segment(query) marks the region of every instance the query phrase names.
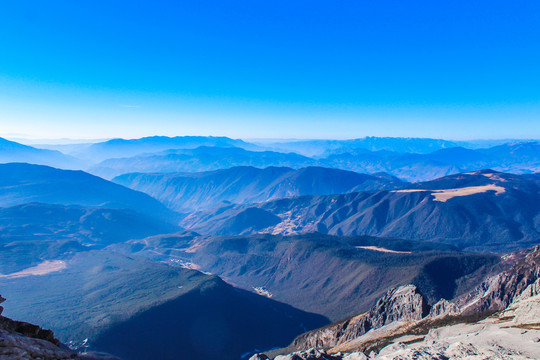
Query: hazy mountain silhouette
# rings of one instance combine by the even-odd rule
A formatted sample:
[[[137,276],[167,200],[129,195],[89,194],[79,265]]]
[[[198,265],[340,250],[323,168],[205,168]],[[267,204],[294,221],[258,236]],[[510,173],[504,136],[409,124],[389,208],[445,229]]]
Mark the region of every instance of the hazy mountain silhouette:
[[[365,137],[356,139],[342,140],[289,140],[259,143],[259,145],[278,151],[295,152],[307,156],[323,157],[328,155],[359,151],[363,150],[374,151],[388,151],[402,153],[427,154],[442,149],[457,147],[463,147],[469,149],[480,149],[492,147],[510,143],[523,142],[528,140],[506,139],[488,140],[450,141],[441,139],[425,138],[378,137]]]
[[[236,167],[228,169],[198,173],[145,174],[141,173],[124,174],[112,180],[117,183],[152,196],[174,210],[185,212],[210,208],[223,203],[240,203],[261,202],[274,199],[304,195],[316,195],[346,193],[357,191],[369,191],[381,189],[392,189],[404,186],[403,182],[386,174],[368,175],[341,170],[317,167],[309,167],[296,170],[283,167],[270,167],[262,169],[251,167]]]
[[[20,162],[50,166],[68,169],[76,169],[83,166],[83,162],[73,157],[64,154],[58,151],[42,149],[40,149],[4,139],[5,138],[0,138],[0,163]]]
[[[108,181],[81,171],[61,170],[50,167],[20,163],[10,163],[8,164],[0,164],[0,207],[4,207],[34,202],[67,205],[78,205],[86,207],[98,207],[118,209],[127,209],[141,213],[153,218],[158,217],[164,221],[167,220],[173,222],[177,220],[177,214],[163,206],[160,202],[145,194]]]
[[[315,159],[293,153],[282,153],[270,151],[249,151],[238,148],[203,147],[183,150],[171,150],[159,153],[145,154],[133,157],[112,159],[106,160],[92,168],[91,172],[104,177],[109,178],[122,174],[134,172],[154,173],[193,172],[209,171],[240,166],[266,167],[271,166],[285,166],[297,169],[308,166],[319,166],[346,170],[369,174],[384,172],[408,181],[425,181],[461,172],[474,171],[486,168],[515,173],[532,173],[540,170],[540,144],[536,142],[506,144],[490,148],[473,150],[460,147],[445,147],[453,144],[444,142],[443,148],[427,153],[412,153],[383,150],[372,151],[364,148],[354,148]]]
[[[241,140],[237,140],[225,137],[201,136],[179,136],[175,137],[159,136],[153,136],[136,139],[114,139],[103,142],[96,143],[82,149],[74,149],[72,155],[97,163],[107,159],[118,158],[131,157],[146,153],[154,153],[174,149],[193,149],[201,146],[218,147],[236,147],[250,149],[259,149],[256,145],[247,143]]]
[[[337,153],[345,153],[351,151],[362,149],[372,151],[384,150],[403,153],[429,153],[444,148],[455,147],[459,145],[455,142],[440,139],[422,138],[377,137],[365,137],[356,139],[344,140],[304,140],[277,142],[266,144],[266,146],[279,151],[295,152],[307,156],[324,156]]]
[[[491,168],[500,171],[520,173],[528,173],[540,171],[540,143],[536,142],[522,143],[507,144],[486,149],[473,150],[457,147],[438,150],[427,154],[400,153],[388,151],[378,151],[372,152],[361,149],[339,154],[332,155],[318,161],[324,166],[366,173],[385,172],[408,181],[425,181],[461,172],[474,171],[487,168]]]
[[[91,172],[106,178],[112,178],[122,174],[136,172],[162,173],[183,172],[200,172],[240,166],[266,167],[271,166],[284,166],[296,168],[312,165],[316,160],[293,153],[288,154],[268,151],[250,151],[239,148],[229,147],[228,148],[203,146],[195,149],[173,150],[155,154],[143,155],[128,158],[110,159],[103,162],[90,169]]]

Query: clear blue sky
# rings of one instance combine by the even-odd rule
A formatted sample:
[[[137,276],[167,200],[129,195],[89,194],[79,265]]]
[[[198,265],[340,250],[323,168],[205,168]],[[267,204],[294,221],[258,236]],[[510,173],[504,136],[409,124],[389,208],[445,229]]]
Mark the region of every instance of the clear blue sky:
[[[154,135],[224,135],[234,137],[352,138],[366,136],[410,136],[452,138],[540,138],[540,1],[525,1],[383,1],[252,1],[83,1],[0,1],[0,136],[65,137],[94,138]]]

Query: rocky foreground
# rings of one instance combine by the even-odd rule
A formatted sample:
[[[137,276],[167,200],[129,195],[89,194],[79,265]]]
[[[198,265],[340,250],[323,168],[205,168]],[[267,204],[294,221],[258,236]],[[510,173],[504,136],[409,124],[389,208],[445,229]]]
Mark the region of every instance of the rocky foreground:
[[[540,246],[524,255],[516,255],[515,265],[509,270],[490,278],[470,293],[451,302],[444,300],[430,306],[414,285],[404,286],[391,290],[366,313],[299,336],[287,349],[281,350],[282,355],[269,354],[275,360],[323,360],[406,359],[540,359]],[[265,360],[271,358],[264,354],[256,354],[249,360]]]

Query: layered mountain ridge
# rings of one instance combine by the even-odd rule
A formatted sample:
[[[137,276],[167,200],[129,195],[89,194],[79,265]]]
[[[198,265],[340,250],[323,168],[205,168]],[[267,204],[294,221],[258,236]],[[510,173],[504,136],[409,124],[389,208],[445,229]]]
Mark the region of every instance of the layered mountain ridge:
[[[44,203],[62,205],[74,205],[86,207],[96,207],[118,209],[127,209],[144,214],[150,217],[165,219],[173,223],[178,220],[178,215],[164,206],[160,202],[145,194],[127,188],[82,171],[62,170],[46,166],[21,163],[0,164],[0,208],[29,203]]]
[[[408,138],[382,138],[370,137],[348,140],[315,140],[257,144],[224,137],[184,136],[171,137],[155,136],[136,139],[116,139],[78,146],[56,146],[48,145],[40,149],[4,140],[0,144],[0,162],[25,162],[68,169],[81,169],[109,179],[122,174],[135,172],[158,173],[210,171],[238,166],[266,167],[271,166],[287,166],[295,169],[310,166],[319,166],[371,174],[385,172],[407,181],[424,181],[461,172],[473,171],[485,168],[492,168],[498,171],[517,173],[531,173],[540,171],[540,146],[537,140],[506,140],[459,142],[436,139]]]
[[[178,136],[174,137],[160,136],[153,136],[136,139],[124,139],[118,138],[92,144],[82,149],[77,149],[70,154],[89,160],[95,163],[108,159],[115,158],[123,158],[135,156],[147,153],[153,153],[160,152],[172,149],[192,149],[203,146],[224,147],[233,147],[253,149],[257,149],[256,145],[250,144],[243,141],[226,137],[202,136]]]
[[[0,138],[0,163],[22,162],[31,163],[69,169],[77,169],[83,167],[84,163],[78,159],[54,150],[41,149]]]
[[[112,178],[122,174],[135,172],[152,173],[196,172],[209,171],[239,166],[270,167],[290,167],[295,169],[311,166],[318,166],[370,174],[384,172],[409,182],[425,181],[453,174],[489,168],[499,171],[515,173],[532,173],[540,171],[540,144],[536,142],[513,143],[501,145],[490,148],[473,150],[459,147],[443,148],[427,154],[397,152],[387,150],[371,151],[361,148],[320,158],[307,157],[293,152],[286,153],[259,149],[255,151],[237,147],[202,146],[194,149],[171,149],[161,152],[142,154],[125,158],[110,158],[90,168],[90,172],[106,178]]]
[[[258,204],[232,205],[192,214],[184,219],[181,224],[186,228],[205,234],[225,235],[234,234],[247,234],[257,232],[277,234],[296,234],[316,231],[336,235],[365,235],[442,242],[472,251],[511,251],[537,244],[540,234],[538,219],[538,204],[540,200],[540,179],[538,175],[514,175],[488,170],[453,175],[428,182],[414,184],[404,189],[334,195],[301,196],[289,199],[281,199]],[[254,208],[275,220],[264,228],[251,229],[248,222],[241,221],[246,212]]]
[[[107,177],[122,174],[112,182],[83,171],[69,171],[30,163],[46,163],[51,159],[31,157],[41,150],[0,142],[0,163],[19,151],[17,162],[0,165],[0,288],[9,301],[4,315],[53,329],[56,337],[74,349],[106,351],[130,360],[162,358],[199,360],[248,358],[253,353],[292,344],[290,348],[278,352],[287,359],[334,359],[463,357],[468,353],[486,357],[530,356],[537,337],[538,250],[520,250],[540,243],[540,187],[538,142],[489,142],[473,144],[425,139],[393,139],[369,138],[346,141],[303,142],[264,146],[227,138],[199,137],[153,137],[129,140],[117,139],[92,145],[58,147],[84,160],[81,167]],[[6,348],[15,349],[25,334],[9,329]],[[491,345],[501,333],[520,345],[515,347],[504,340],[500,349]],[[413,181],[431,180],[406,184],[394,175]],[[85,357],[82,353],[68,352],[66,356]],[[287,146],[295,147],[294,153],[283,152]],[[28,356],[17,350],[9,356]],[[43,331],[30,325],[30,333]],[[480,342],[466,342],[472,336]],[[58,156],[54,151],[41,154]]]
[[[89,169],[90,172],[109,179],[127,173],[139,172],[150,173],[160,172],[165,173],[210,171],[238,166],[250,166],[263,168],[271,166],[299,168],[316,164],[313,159],[293,153],[283,153],[268,151],[249,151],[242,148],[232,147],[214,147],[203,146],[192,149],[173,149],[158,153],[140,155],[126,158],[114,158],[106,160]]]
[[[279,198],[294,197],[302,195],[319,195],[334,194],[381,189],[393,189],[402,187],[406,184],[386,174],[367,175],[341,170],[317,167],[309,167],[296,170],[289,168],[268,167],[263,169],[251,167],[234,167],[229,169],[198,173],[145,174],[141,173],[125,174],[113,179],[114,182],[147,194],[159,200],[173,210],[184,212],[206,209],[229,203],[236,204],[262,202]]]

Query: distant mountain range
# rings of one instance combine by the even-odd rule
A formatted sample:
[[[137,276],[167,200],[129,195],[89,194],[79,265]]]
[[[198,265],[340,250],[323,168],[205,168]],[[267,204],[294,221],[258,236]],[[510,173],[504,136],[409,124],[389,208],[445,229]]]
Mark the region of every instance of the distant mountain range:
[[[183,173],[155,174],[135,173],[122,175],[113,179],[114,182],[147,194],[157,199],[170,208],[182,212],[190,212],[209,208],[230,203],[238,204],[260,202],[281,198],[292,197],[302,195],[318,195],[347,193],[357,191],[371,191],[383,189],[394,189],[402,187],[406,184],[395,178],[386,174],[365,175],[342,170],[318,167],[309,167],[296,170],[284,167],[270,167],[262,169],[251,167],[234,167],[228,169],[197,173]]]
[[[97,165],[89,170],[90,172],[106,178],[111,178],[125,173],[140,172],[149,173],[196,172],[209,171],[240,166],[250,166],[262,168],[270,166],[290,167],[295,168],[309,166],[315,163],[313,159],[292,153],[283,153],[267,151],[250,151],[239,148],[208,147],[204,146],[195,149],[171,150],[161,153],[146,155],[142,155],[130,158],[109,159]]]
[[[179,216],[156,200],[147,195],[83,172],[62,170],[38,165],[12,163],[0,166],[0,288],[13,304],[7,313],[13,317],[42,324],[53,329],[62,341],[71,342],[70,346],[111,351],[126,358],[153,359],[158,352],[161,359],[174,359],[180,356],[191,359],[207,359],[218,351],[226,351],[229,355],[220,357],[231,360],[262,346],[268,348],[286,344],[303,331],[323,325],[329,321],[325,317],[304,312],[256,294],[234,288],[215,276],[205,275],[196,271],[119,255],[103,250],[106,246],[152,235],[181,231],[176,224]],[[254,330],[261,319],[271,325]],[[215,349],[206,345],[217,340],[222,344]]]
[[[440,149],[460,146],[456,142],[438,139],[420,138],[403,138],[381,137],[367,137],[358,139],[344,140],[307,140],[289,141],[261,144],[277,151],[295,152],[306,156],[323,157],[331,154],[344,153],[361,149],[371,151],[378,151],[383,150],[404,153],[429,153]]]
[[[456,147],[461,147],[472,149],[486,148],[509,143],[524,142],[524,140],[507,139],[499,140],[489,140],[451,141],[439,139],[421,138],[377,137],[365,137],[348,140],[297,140],[259,143],[258,145],[263,146],[277,151],[294,152],[307,156],[322,157],[328,156],[332,154],[337,154],[360,150],[377,151],[388,151],[402,153],[406,153],[427,154],[438,150]]]
[[[45,166],[20,163],[0,164],[0,242],[6,244],[15,241],[76,241],[82,244],[102,247],[114,243],[164,233],[179,231],[179,215],[148,195],[127,188],[81,171],[61,170]]]
[[[0,138],[0,163],[23,162],[45,165],[68,169],[76,169],[83,166],[83,162],[77,158],[66,155],[58,151],[52,150],[40,149],[4,139],[5,138]]]
[[[489,168],[500,171],[518,173],[531,173],[540,171],[540,143],[536,142],[522,143],[506,144],[490,148],[473,150],[460,147],[456,147],[438,150],[427,154],[400,153],[387,151],[367,151],[362,149],[330,156],[318,161],[323,166],[343,169],[365,173],[384,172],[408,181],[426,181],[461,172],[474,171]]]
[[[457,173],[490,168],[500,171],[519,173],[532,173],[540,171],[540,142],[531,142],[500,145],[491,148],[474,150],[457,147],[442,149],[427,154],[405,153],[384,150],[376,151],[357,149],[316,159],[292,153],[284,153],[268,151],[250,151],[238,148],[203,147],[185,150],[170,150],[162,153],[148,154],[127,158],[109,159],[91,168],[90,172],[108,178],[131,172],[152,173],[194,172],[209,171],[240,166],[251,166],[263,168],[270,166],[285,166],[297,169],[308,166],[318,166],[372,174],[384,172],[407,181],[425,181]]]
[[[258,204],[232,205],[217,209],[192,214],[181,221],[184,227],[205,234],[246,234],[258,232],[278,234],[291,234],[317,231],[323,233],[339,235],[365,235],[436,241],[452,244],[462,249],[481,251],[505,251],[528,247],[538,243],[540,236],[538,217],[538,205],[540,201],[540,175],[514,175],[487,170],[454,175],[428,182],[411,185],[408,189],[389,191],[363,192],[337,195],[313,196],[304,196],[288,199],[281,199]]]
[[[160,202],[145,194],[108,181],[81,171],[61,170],[51,167],[21,163],[0,164],[0,208],[29,203],[41,203],[65,205],[76,205],[84,207],[97,207],[115,209],[128,209],[145,215],[151,218],[159,218],[163,221],[175,222],[178,218],[177,214],[163,206]]]
[[[424,181],[452,174],[489,168],[500,171],[516,173],[532,173],[540,171],[540,145],[538,141],[487,140],[467,142],[417,138],[384,138],[370,137],[348,140],[309,140],[254,144],[225,137],[205,137],[189,136],[175,137],[156,136],[130,140],[117,139],[91,144],[60,145],[56,147],[44,144],[46,149],[57,149],[64,151],[67,155],[52,150],[38,149],[5,140],[0,141],[0,162],[23,162],[52,166],[65,169],[81,169],[108,179],[127,173],[162,173],[211,171],[239,166],[270,167],[288,167],[296,169],[311,166],[327,167],[370,174],[385,172],[409,182]]]
[[[71,155],[96,163],[107,159],[131,157],[147,153],[155,153],[173,149],[194,149],[202,146],[213,147],[234,147],[255,150],[258,146],[246,142],[225,137],[201,136],[180,136],[174,137],[156,136],[134,139],[114,139],[103,142],[96,143],[83,148],[74,148]]]

